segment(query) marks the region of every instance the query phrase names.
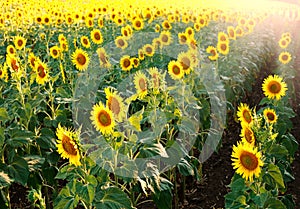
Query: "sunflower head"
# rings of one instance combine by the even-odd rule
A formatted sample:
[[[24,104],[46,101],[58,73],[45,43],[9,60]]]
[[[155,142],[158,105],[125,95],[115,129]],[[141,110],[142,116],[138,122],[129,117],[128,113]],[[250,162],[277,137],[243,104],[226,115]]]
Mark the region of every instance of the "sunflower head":
[[[168,72],[172,79],[175,80],[181,79],[184,75],[184,71],[182,66],[180,62],[178,61],[173,60],[169,62],[168,67]]]
[[[265,118],[265,119],[269,124],[273,124],[277,122],[277,118],[278,118],[276,113],[275,110],[269,108],[265,108],[267,109],[264,109],[263,114]]]
[[[99,29],[95,29],[91,31],[91,37],[92,41],[96,44],[101,44],[103,41],[103,37],[101,31]]]
[[[20,50],[24,48],[26,44],[26,39],[20,36],[16,36],[14,39],[14,44],[16,48],[16,49]]]
[[[252,113],[248,105],[247,104],[241,103],[239,107],[238,108],[237,117],[238,115],[238,120],[242,123],[251,124],[251,123],[253,120]]]
[[[286,95],[285,94],[287,89],[287,84],[283,81],[282,81],[283,79],[277,75],[272,76],[271,74],[269,77],[265,79],[262,85],[262,90],[263,88],[264,95],[270,99],[273,99],[280,100],[281,97]]]
[[[54,46],[50,48],[50,53],[51,57],[53,57],[55,59],[59,57],[60,53],[60,48],[58,46]]]
[[[74,166],[79,166],[81,165],[80,158],[81,158],[80,151],[79,146],[80,148],[79,141],[79,133],[73,130],[63,127],[59,124],[57,129],[56,130],[56,134],[58,138],[56,146],[58,152],[61,156],[61,157],[65,159],[69,159],[70,163],[76,165]]]
[[[100,66],[105,68],[109,68],[111,65],[109,61],[109,58],[104,48],[98,48],[97,51],[96,51],[100,62]]]
[[[125,116],[125,106],[123,102],[123,100],[120,95],[119,95],[117,91],[114,91],[110,88],[105,88],[104,91],[106,96],[107,102],[106,100],[106,105],[112,112],[116,120],[116,121],[121,122]]]
[[[207,54],[208,53],[212,55],[208,56],[209,59],[213,61],[218,59],[218,53],[216,48],[212,46],[208,46],[206,50]]]
[[[291,60],[292,58],[290,53],[288,52],[281,52],[279,55],[278,60],[283,64],[288,64]]]
[[[257,147],[255,147],[248,143],[243,143],[239,142],[236,147],[234,144],[232,155],[231,155],[233,163],[232,164],[234,169],[236,169],[236,173],[242,175],[242,177],[246,180],[251,182],[253,181],[253,177],[259,177],[259,176],[261,172],[261,168],[264,164],[261,158],[262,158],[262,154],[257,150]]]
[[[94,105],[93,108],[93,110],[91,112],[91,119],[94,126],[96,130],[100,132],[105,135],[111,135],[114,131],[115,124],[115,120],[113,114],[113,113],[109,108],[104,106],[100,101],[99,103]]]
[[[147,79],[146,75],[142,73],[139,71],[135,74],[134,78],[134,82],[138,97],[142,99],[147,95],[148,91]]]
[[[85,71],[88,67],[89,63],[89,57],[87,53],[88,52],[86,52],[81,49],[80,49],[77,48],[74,53],[73,51],[72,57],[72,61],[76,68],[81,71]]]
[[[120,65],[123,71],[129,71],[131,70],[133,66],[132,59],[129,57],[131,56],[125,55],[122,57],[121,57],[120,61]]]
[[[253,130],[252,130],[250,125],[246,123],[242,123],[242,128],[240,136],[242,137],[242,142],[244,143],[248,143],[252,145],[256,144],[255,143],[255,136]]]

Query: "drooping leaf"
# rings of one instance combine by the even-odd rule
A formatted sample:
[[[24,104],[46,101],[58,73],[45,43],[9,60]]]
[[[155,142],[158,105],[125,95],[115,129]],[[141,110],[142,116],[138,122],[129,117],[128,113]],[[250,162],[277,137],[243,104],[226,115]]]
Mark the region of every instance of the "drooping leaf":
[[[13,180],[8,176],[9,175],[1,171],[0,174],[0,189],[1,189],[10,185]]]
[[[8,174],[17,182],[23,185],[24,186],[26,185],[29,173],[29,168],[26,160],[20,157],[15,157],[13,162],[11,163],[7,166],[8,170]]]

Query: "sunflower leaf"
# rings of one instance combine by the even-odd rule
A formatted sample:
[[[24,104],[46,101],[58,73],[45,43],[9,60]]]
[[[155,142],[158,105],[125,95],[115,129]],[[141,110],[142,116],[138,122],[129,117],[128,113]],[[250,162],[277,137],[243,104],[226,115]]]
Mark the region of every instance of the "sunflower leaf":
[[[269,164],[268,167],[268,169],[267,174],[273,178],[275,182],[278,187],[278,188],[282,188],[284,189],[285,187],[282,175],[280,170],[279,167],[273,164]]]

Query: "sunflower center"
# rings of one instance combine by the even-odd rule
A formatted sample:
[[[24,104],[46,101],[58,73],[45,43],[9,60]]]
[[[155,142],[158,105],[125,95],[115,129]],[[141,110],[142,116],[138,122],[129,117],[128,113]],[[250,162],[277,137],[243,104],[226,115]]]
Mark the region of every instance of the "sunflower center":
[[[97,31],[94,35],[94,37],[96,40],[100,40],[101,38],[99,33]]]
[[[107,59],[104,53],[99,53],[99,57],[101,62],[105,64],[107,63]]]
[[[216,51],[213,49],[209,52],[214,56],[216,55]]]
[[[199,23],[200,21],[200,25],[201,23],[203,26],[204,22],[204,19],[200,19]]]
[[[18,40],[17,43],[17,44],[20,48],[23,44],[23,41],[22,40]]]
[[[116,115],[118,115],[120,112],[120,108],[121,110],[119,102],[116,98],[113,97],[112,96],[108,102],[108,106],[111,111]]]
[[[140,26],[141,28],[141,22],[140,21],[136,21],[135,24],[135,26],[139,28]]]
[[[3,73],[1,69],[0,72],[0,77],[1,77]]]
[[[35,57],[31,58],[30,62],[33,67],[35,66],[35,58],[33,58]]]
[[[76,57],[77,62],[81,65],[84,65],[86,62],[86,57],[82,54],[78,54],[77,59]]]
[[[130,60],[129,59],[125,59],[123,63],[124,67],[126,68],[130,66],[131,64]]]
[[[253,140],[253,133],[248,127],[245,131],[245,138],[247,142],[252,143],[253,142],[252,138]]]
[[[248,110],[244,110],[243,113],[243,117],[247,123],[249,123],[253,120],[252,119],[251,115]]]
[[[180,73],[180,68],[179,67],[175,65],[176,66],[173,66],[172,70],[175,75],[179,75]]]
[[[183,43],[187,42],[187,37],[184,35],[183,34],[180,38],[181,42]]]
[[[167,43],[169,39],[167,35],[163,35],[162,37],[162,41],[166,43]]]
[[[229,32],[230,37],[234,37],[234,32],[235,31],[231,30]]]
[[[247,169],[248,170],[252,171],[256,169],[258,166],[258,158],[252,153],[247,151],[243,151],[241,155],[240,156],[240,161],[243,167]]]
[[[99,112],[98,116],[98,120],[101,125],[106,127],[107,126],[111,125],[111,119],[110,115],[105,111],[103,110]]]
[[[14,58],[11,63],[11,68],[12,66],[13,70],[17,72],[19,67],[16,60]]]
[[[285,54],[282,56],[282,60],[286,61],[287,59],[288,61],[288,56]]]
[[[118,41],[118,45],[122,47],[126,44],[125,43],[123,39],[119,39]]]
[[[12,48],[10,48],[9,51],[11,54],[14,54],[14,49]]]
[[[269,91],[274,94],[278,94],[281,90],[281,86],[279,82],[275,81],[271,81],[269,85]]]
[[[46,75],[45,71],[43,66],[40,65],[37,70],[38,70],[38,73],[39,77],[44,78]]]
[[[88,40],[87,39],[83,39],[83,43],[86,45],[88,45]]]
[[[46,24],[47,23],[49,22],[49,18],[46,17],[44,20]]]
[[[55,48],[52,52],[54,56],[57,56],[58,54],[58,52]]]
[[[275,116],[272,112],[268,112],[266,115],[269,121],[274,121],[275,120]]]
[[[146,47],[146,52],[149,54],[153,53],[152,52],[152,48],[150,47]]]
[[[140,78],[139,81],[139,86],[141,90],[141,91],[145,91],[147,86],[147,85],[144,78]]]
[[[286,41],[284,40],[283,39],[281,43],[284,47],[286,45]]]
[[[227,47],[227,46],[224,42],[223,45],[222,43],[220,47],[222,51],[226,51]]]
[[[220,38],[221,41],[226,41],[226,38],[223,34]]]
[[[190,66],[190,59],[187,57],[183,57],[181,61],[181,64],[184,70],[187,70]]]
[[[41,22],[42,20],[39,16],[37,19],[37,22]]]
[[[77,151],[73,144],[72,145],[71,140],[68,136],[64,135],[63,134],[62,140],[62,144],[63,148],[68,154],[73,155],[77,155]]]

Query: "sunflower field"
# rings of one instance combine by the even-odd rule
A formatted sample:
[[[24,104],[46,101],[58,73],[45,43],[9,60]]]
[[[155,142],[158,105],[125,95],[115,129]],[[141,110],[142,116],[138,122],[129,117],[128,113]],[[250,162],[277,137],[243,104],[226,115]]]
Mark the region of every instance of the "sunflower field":
[[[293,173],[293,163],[297,161],[298,141],[293,135],[293,127],[299,105],[293,103],[299,96],[297,91],[300,66],[300,36],[298,31],[300,24],[300,3],[285,3],[277,1],[191,1],[99,0],[58,1],[48,0],[1,0],[0,5],[0,188],[0,208],[54,208],[58,209],[81,208],[108,208],[112,209],[151,208],[166,209],[177,208],[253,208],[290,209],[299,207],[299,198],[288,186],[299,181]],[[204,205],[201,200],[194,205],[189,204],[187,192],[205,182],[204,168],[208,159],[222,148],[222,142],[228,140],[224,132],[228,131],[229,123],[239,132],[230,145],[231,153],[227,153],[231,170],[227,173],[230,177],[222,205]]]

